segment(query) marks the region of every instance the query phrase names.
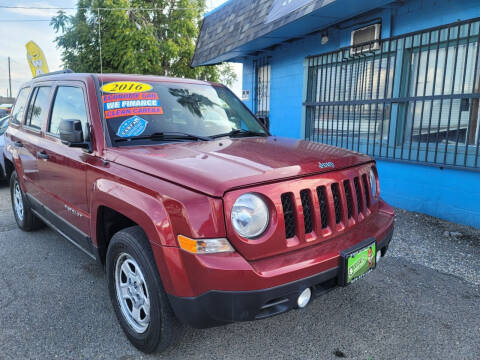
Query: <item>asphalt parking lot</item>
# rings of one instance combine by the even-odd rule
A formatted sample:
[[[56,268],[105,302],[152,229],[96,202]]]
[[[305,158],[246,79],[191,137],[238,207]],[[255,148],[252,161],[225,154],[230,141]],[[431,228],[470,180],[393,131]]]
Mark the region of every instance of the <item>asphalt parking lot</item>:
[[[480,231],[422,215],[399,210],[397,214],[397,227],[390,251],[372,274],[346,288],[339,288],[316,300],[303,310],[294,311],[266,320],[204,330],[186,329],[183,341],[176,348],[161,356],[145,356],[132,347],[123,335],[114,315],[107,293],[103,270],[76,248],[47,228],[33,233],[24,233],[17,229],[10,206],[9,189],[3,184],[0,189],[0,359],[148,359],[152,358],[177,359],[389,359],[480,359]]]

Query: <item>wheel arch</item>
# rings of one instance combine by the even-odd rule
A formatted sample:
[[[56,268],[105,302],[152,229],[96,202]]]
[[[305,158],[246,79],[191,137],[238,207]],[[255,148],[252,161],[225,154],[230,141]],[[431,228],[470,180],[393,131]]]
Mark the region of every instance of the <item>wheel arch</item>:
[[[97,249],[96,254],[100,262],[105,266],[105,258],[110,240],[115,233],[125,228],[138,225],[145,233],[152,251],[154,247],[177,246],[168,215],[160,199],[128,186],[110,180],[102,179],[95,182],[91,205],[91,230],[93,246]],[[155,257],[159,274],[165,287],[171,283],[167,264],[165,259],[159,259]]]

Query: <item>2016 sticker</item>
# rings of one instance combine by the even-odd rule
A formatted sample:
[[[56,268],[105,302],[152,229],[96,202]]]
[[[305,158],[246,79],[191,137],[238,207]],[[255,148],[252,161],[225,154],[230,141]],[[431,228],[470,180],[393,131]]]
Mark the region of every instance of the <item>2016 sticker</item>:
[[[108,93],[139,93],[146,92],[152,89],[152,85],[144,83],[139,82],[125,81],[118,81],[103,85],[101,88],[102,91]]]
[[[148,124],[146,120],[138,116],[134,116],[122,122],[119,127],[116,135],[123,138],[129,137],[133,137],[141,135],[145,130]]]

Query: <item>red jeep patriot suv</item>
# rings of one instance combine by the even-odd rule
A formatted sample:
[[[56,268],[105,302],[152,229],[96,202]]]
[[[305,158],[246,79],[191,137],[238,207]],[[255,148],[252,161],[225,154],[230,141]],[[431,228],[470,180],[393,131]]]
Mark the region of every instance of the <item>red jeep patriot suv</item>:
[[[225,86],[201,81],[150,76],[76,74],[64,71],[35,78],[20,89],[6,136],[5,160],[10,177],[11,197],[16,221],[22,230],[31,231],[46,223],[106,268],[109,293],[118,319],[129,340],[143,352],[162,351],[178,340],[182,322],[200,328],[240,321],[261,319],[306,306],[311,299],[338,285],[345,286],[371,271],[387,250],[393,232],[394,212],[379,196],[379,184],[375,162],[368,156],[327,145],[273,136]]]

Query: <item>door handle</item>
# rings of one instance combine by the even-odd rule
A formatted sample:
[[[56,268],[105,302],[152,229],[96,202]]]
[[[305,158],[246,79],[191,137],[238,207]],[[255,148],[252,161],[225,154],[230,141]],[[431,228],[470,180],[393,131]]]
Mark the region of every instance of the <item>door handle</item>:
[[[39,158],[46,160],[50,157],[49,156],[45,151],[41,151],[37,152],[38,159]]]
[[[19,141],[15,141],[14,144],[15,147],[23,147],[23,144]]]

